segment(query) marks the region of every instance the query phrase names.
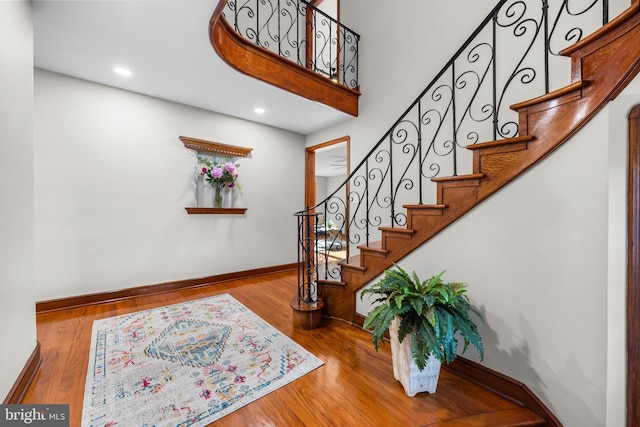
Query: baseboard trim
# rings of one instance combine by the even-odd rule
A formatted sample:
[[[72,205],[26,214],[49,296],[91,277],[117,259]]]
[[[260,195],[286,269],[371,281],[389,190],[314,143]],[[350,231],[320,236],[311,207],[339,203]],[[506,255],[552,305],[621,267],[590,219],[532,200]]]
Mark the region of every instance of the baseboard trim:
[[[364,316],[358,313],[355,313],[353,317],[353,324],[362,328],[363,327],[366,316]]]
[[[524,384],[516,380],[463,357],[458,356],[452,363],[443,367],[482,387],[490,390],[537,414],[546,420],[546,425],[553,426],[563,426],[555,416],[537,396]]]
[[[14,384],[2,404],[21,404],[28,389],[35,377],[42,361],[40,342],[36,342],[35,348]]]
[[[82,295],[36,302],[36,314],[95,304],[115,301],[140,296],[183,289],[199,287],[216,283],[285,271],[297,269],[297,263],[268,267],[260,268],[193,279],[129,288],[120,290]]]

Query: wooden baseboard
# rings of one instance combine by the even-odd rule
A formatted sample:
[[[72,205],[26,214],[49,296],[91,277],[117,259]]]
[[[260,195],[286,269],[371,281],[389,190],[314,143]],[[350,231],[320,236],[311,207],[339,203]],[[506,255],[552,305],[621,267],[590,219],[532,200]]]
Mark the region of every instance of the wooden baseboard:
[[[2,404],[21,404],[27,390],[33,381],[38,371],[42,360],[40,348],[40,342],[36,342],[36,346],[30,357],[24,367]]]
[[[298,263],[296,263],[255,269],[217,275],[194,279],[190,279],[153,285],[149,285],[113,291],[81,295],[44,301],[36,302],[36,314],[53,311],[130,298],[145,295],[188,288],[192,288],[232,280],[297,269]]]
[[[353,324],[359,326],[359,327],[363,327],[366,316],[364,316],[358,313],[355,313],[353,319]]]
[[[482,387],[500,395],[523,407],[528,409],[545,419],[548,426],[563,426],[555,416],[526,385],[516,380],[463,357],[458,356],[450,365],[443,365],[443,369],[447,369]]]

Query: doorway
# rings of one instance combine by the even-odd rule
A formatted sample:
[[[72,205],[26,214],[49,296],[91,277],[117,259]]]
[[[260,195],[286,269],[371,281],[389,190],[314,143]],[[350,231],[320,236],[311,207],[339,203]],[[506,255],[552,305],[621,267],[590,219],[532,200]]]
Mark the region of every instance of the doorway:
[[[350,173],[349,148],[350,138],[346,136],[307,148],[305,162],[305,205],[317,214],[317,224],[314,224],[314,240],[313,244],[319,280],[339,280],[340,274],[340,269],[338,264],[348,258],[348,199],[349,185],[347,179]]]

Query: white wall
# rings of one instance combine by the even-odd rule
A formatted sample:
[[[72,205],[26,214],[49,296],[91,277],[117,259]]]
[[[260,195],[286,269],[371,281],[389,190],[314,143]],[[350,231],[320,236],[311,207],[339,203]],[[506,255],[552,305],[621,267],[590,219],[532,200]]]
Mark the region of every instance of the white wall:
[[[33,71],[31,3],[27,1],[0,2],[0,324],[0,341],[2,345],[2,368],[0,372],[0,399],[4,400],[36,346],[34,283],[34,255],[33,210],[34,202],[33,179],[33,135],[32,131],[33,91]]]
[[[338,0],[324,0],[316,7],[320,10],[325,13],[329,16],[337,20],[338,20]]]
[[[626,318],[627,308],[626,299],[627,269],[627,192],[628,166],[629,114],[633,107],[640,104],[640,77],[636,77],[632,83],[614,100],[609,105],[609,139],[608,168],[609,172],[608,193],[608,240],[607,320],[607,426],[625,426],[626,378]]]
[[[631,106],[640,101],[637,77],[630,87],[569,142],[550,157],[399,263],[426,276],[446,270],[445,280],[469,282],[471,301],[484,312],[485,324],[481,327],[486,352],[483,364],[524,382],[556,415],[565,426],[623,426],[625,413],[624,330],[626,270],[625,251],[626,119]],[[469,32],[455,31],[447,27],[474,28],[494,4],[462,0],[451,3],[408,1],[400,8],[391,3],[378,4],[365,15],[360,12],[367,5],[360,0],[341,3],[341,19],[361,35],[361,76],[360,117],[307,136],[308,147],[347,134],[351,136],[352,168],[384,133],[453,53]],[[357,312],[366,314],[370,306],[359,302]],[[388,34],[403,34],[401,42]],[[409,7],[413,12],[410,17],[404,13]]]
[[[328,177],[316,176],[315,179],[316,193],[315,197],[316,203],[317,203],[325,199],[327,195],[327,187]]]
[[[35,76],[35,180],[36,298],[42,300],[147,285],[296,262],[296,222],[292,214],[303,206],[303,186],[291,184],[304,182],[304,138],[298,134],[36,69]],[[246,215],[188,215],[183,208],[196,204],[192,180],[196,160],[194,152],[186,149],[179,139],[181,135],[253,148],[251,158],[240,159],[239,179],[243,189],[243,198],[236,204],[247,208]]]

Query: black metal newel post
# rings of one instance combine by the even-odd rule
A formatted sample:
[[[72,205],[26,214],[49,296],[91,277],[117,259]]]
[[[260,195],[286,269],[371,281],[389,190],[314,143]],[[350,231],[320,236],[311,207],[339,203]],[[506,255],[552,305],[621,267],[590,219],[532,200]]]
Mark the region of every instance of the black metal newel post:
[[[313,257],[313,240],[311,232],[312,227],[311,218],[314,217],[314,224],[317,223],[317,218],[318,214],[310,212],[309,206],[307,206],[305,211],[294,214],[298,217],[298,241],[299,251],[298,261],[298,286],[296,296],[291,300],[290,305],[293,310],[293,327],[301,329],[313,329],[321,326],[321,311],[323,307],[322,301],[318,300],[317,271]],[[301,257],[303,262],[300,262]]]

